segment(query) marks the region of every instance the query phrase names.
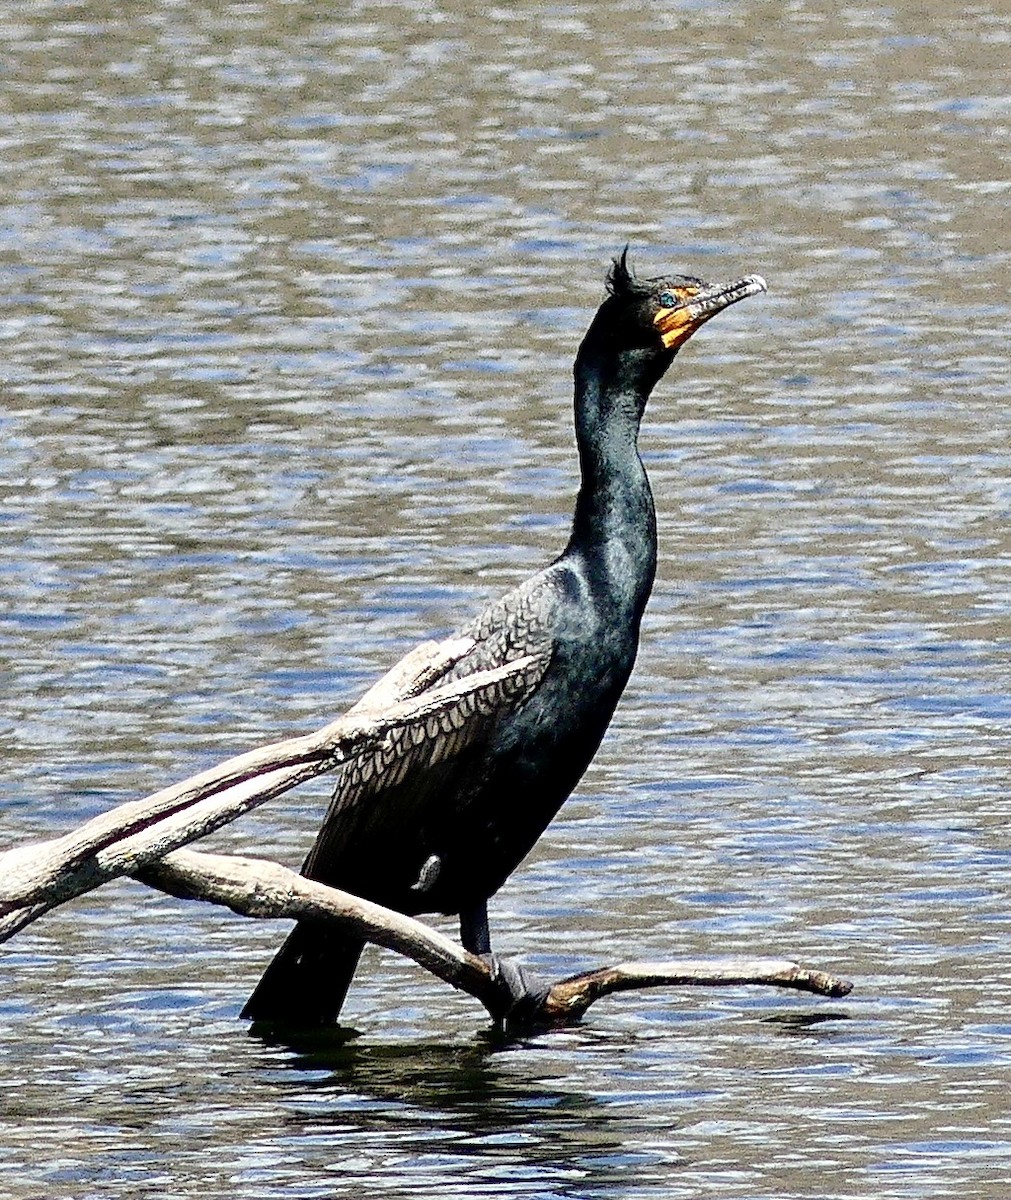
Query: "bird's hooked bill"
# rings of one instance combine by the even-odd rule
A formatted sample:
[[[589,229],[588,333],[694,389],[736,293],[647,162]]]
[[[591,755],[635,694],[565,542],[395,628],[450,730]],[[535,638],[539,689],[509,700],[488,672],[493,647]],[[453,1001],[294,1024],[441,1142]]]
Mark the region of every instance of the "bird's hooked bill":
[[[653,319],[666,349],[675,349],[685,342],[700,326],[727,307],[750,296],[768,291],[763,276],[752,274],[734,282],[717,286],[679,287],[672,290],[678,302],[674,307],[661,308]]]

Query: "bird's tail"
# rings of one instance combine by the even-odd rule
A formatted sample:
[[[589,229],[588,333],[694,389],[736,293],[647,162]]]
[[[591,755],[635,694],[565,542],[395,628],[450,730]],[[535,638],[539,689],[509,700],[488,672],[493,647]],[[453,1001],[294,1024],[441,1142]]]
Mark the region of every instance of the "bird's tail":
[[[267,968],[242,1010],[241,1018],[305,1026],[319,1026],[336,1022],[365,944],[359,940],[350,939],[320,925],[300,922],[293,929]]]

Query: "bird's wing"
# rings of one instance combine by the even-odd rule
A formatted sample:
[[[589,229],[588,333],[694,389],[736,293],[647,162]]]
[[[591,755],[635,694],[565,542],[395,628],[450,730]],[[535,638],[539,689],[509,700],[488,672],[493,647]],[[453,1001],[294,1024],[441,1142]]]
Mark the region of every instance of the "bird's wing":
[[[557,569],[549,568],[510,591],[459,632],[474,642],[473,648],[420,700],[430,696],[433,702],[417,719],[394,727],[381,742],[365,750],[344,765],[317,839],[303,867],[303,873],[316,878],[329,874],[328,865],[350,851],[358,830],[391,821],[400,826],[452,784],[452,762],[465,750],[479,746],[503,716],[517,709],[533,692],[549,666],[562,586]],[[522,659],[526,663],[516,675],[469,681],[480,672],[491,672]],[[387,812],[386,798],[395,810]]]

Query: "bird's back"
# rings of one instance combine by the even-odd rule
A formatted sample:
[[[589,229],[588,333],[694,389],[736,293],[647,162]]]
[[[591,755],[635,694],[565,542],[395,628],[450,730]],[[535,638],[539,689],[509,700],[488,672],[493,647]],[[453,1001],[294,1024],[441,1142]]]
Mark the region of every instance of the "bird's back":
[[[598,746],[633,663],[637,630],[602,628],[601,608],[576,560],[565,556],[485,608],[460,634],[473,640],[474,647],[445,678],[459,678],[529,656],[543,665],[536,681],[520,697],[501,704],[477,704],[438,727],[406,731],[343,767],[327,817],[302,871],[309,876],[407,912],[452,911],[493,894],[521,861],[580,778]],[[436,864],[428,879],[423,879],[425,863]]]

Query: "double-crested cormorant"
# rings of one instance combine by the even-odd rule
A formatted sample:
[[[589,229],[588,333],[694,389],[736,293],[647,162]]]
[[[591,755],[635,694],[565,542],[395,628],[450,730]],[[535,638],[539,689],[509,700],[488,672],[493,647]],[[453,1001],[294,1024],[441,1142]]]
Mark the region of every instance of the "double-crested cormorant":
[[[607,295],[584,337],[575,361],[575,424],[582,479],[567,547],[555,561],[484,610],[461,634],[474,640],[473,650],[446,675],[447,680],[533,654],[544,665],[524,695],[497,706],[482,705],[418,736],[406,734],[344,765],[328,813],[302,869],[302,874],[406,913],[433,912],[459,914],[462,944],[474,954],[491,954],[486,903],[521,862],[577,783],[598,747],[634,664],[641,617],[654,580],[657,541],[653,500],[636,441],[647,398],[685,341],[716,312],[767,287],[757,274],[718,288],[688,275],[639,280],[628,267],[625,252],[607,275]],[[276,955],[243,1009],[244,1018],[309,1025],[336,1021],[364,944],[323,925],[299,922]],[[511,979],[519,999],[528,981],[513,969]]]

